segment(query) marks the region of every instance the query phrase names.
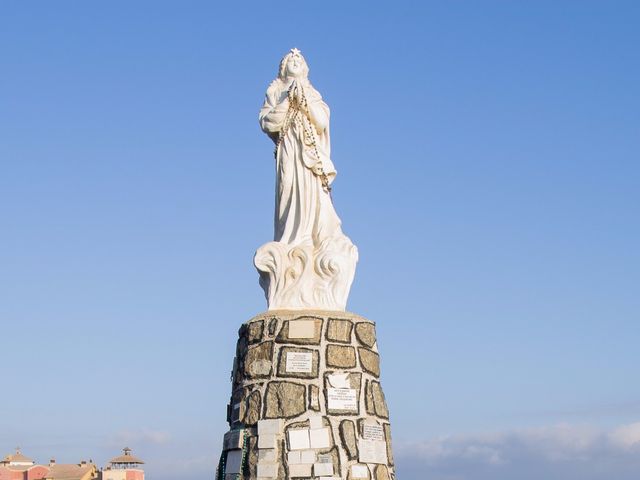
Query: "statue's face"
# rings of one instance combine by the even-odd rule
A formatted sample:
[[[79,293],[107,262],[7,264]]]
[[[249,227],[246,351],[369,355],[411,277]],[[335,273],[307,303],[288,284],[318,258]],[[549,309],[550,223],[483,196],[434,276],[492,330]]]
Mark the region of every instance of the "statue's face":
[[[303,59],[298,55],[291,55],[287,62],[286,71],[288,77],[297,78],[301,76],[303,72]]]

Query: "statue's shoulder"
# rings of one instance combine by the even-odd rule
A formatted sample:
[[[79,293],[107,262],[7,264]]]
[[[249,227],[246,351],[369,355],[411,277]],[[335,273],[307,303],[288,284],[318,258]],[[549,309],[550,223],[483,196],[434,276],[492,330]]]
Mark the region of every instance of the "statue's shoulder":
[[[266,94],[268,97],[275,97],[279,96],[282,90],[282,83],[279,79],[274,79],[269,85],[267,89]]]

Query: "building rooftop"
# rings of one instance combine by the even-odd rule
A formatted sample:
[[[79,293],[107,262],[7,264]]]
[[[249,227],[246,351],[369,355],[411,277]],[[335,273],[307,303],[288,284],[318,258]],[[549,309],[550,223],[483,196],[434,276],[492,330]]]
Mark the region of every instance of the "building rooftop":
[[[126,446],[123,450],[124,454],[116,457],[112,458],[109,463],[114,466],[125,464],[144,464],[145,462],[131,454],[131,449]]]
[[[18,447],[15,454],[11,454],[4,457],[0,464],[7,464],[11,465],[12,464],[29,464],[33,465],[34,461],[30,458],[22,454],[19,447]]]

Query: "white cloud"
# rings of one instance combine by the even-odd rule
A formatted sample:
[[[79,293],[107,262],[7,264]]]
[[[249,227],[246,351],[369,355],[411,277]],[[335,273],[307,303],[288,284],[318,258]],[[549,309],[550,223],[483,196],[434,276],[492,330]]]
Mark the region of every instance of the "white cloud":
[[[560,424],[551,426],[494,433],[449,436],[410,443],[395,445],[399,477],[408,480],[439,479],[484,480],[516,479],[575,480],[623,480],[637,478],[637,472],[640,467],[640,423],[632,423],[608,431],[585,425]]]

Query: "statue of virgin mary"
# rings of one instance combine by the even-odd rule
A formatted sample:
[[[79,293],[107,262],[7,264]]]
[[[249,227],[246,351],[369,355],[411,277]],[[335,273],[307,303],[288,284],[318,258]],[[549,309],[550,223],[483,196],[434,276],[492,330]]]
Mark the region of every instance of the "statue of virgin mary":
[[[275,142],[276,185],[274,230],[274,240],[259,248],[254,259],[270,309],[311,309],[344,310],[358,259],[357,249],[343,232],[331,198],[331,187],[336,171],[330,157],[329,109],[319,93],[308,80],[308,65],[299,50],[293,48],[281,61],[277,77],[267,89],[265,101],[259,115],[260,127]]]

